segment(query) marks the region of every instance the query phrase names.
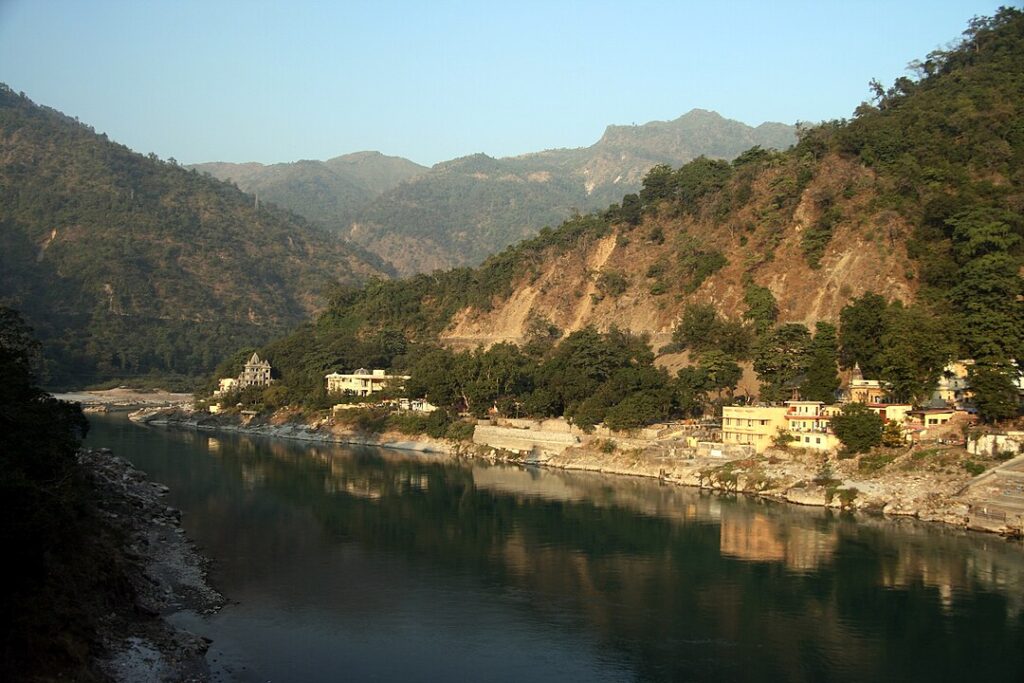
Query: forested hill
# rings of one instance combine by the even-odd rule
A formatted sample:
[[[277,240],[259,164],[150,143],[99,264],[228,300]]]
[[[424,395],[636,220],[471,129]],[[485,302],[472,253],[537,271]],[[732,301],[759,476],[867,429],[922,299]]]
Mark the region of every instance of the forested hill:
[[[52,386],[69,386],[116,378],[135,378],[149,374],[195,376],[208,371],[227,352],[277,336],[319,309],[323,286],[337,280],[353,284],[389,269],[378,259],[310,226],[304,219],[274,207],[262,206],[233,186],[166,162],[137,154],[71,118],[0,85],[0,303],[20,309],[42,339]]]
[[[573,213],[603,207],[627,193],[636,191],[645,173],[656,164],[681,164],[702,155],[728,160],[754,145],[783,150],[795,142],[795,127],[771,122],[754,128],[705,110],[694,110],[672,121],[657,121],[638,126],[609,126],[602,138],[589,148],[559,149],[499,159],[480,154],[444,162],[382,194],[357,213],[348,235],[396,266],[400,273],[409,274],[477,263],[508,245],[537,234],[543,226],[556,225]]]
[[[401,183],[428,171],[425,167],[403,158],[368,151],[348,154],[322,161],[310,160],[276,164],[209,162],[190,167],[219,179],[232,182],[245,192],[258,194],[261,200],[273,202],[306,218],[320,227],[335,231],[346,231],[349,225],[372,200]]]
[[[404,351],[414,344],[442,344],[458,349],[512,342],[542,354],[559,335],[616,328],[649,335],[655,346],[688,350],[691,363],[750,360],[773,396],[781,395],[812,363],[811,329],[818,322],[824,372],[834,374],[837,324],[840,363],[888,381],[904,399],[924,397],[950,358],[975,358],[971,381],[986,418],[1016,415],[1013,360],[1024,359],[1024,306],[1021,274],[1024,251],[1024,13],[1012,8],[972,22],[958,46],[931,54],[915,66],[915,78],[901,78],[890,88],[873,84],[873,101],[858,105],[851,120],[831,122],[801,131],[799,143],[785,153],[752,148],[731,162],[700,158],[678,168],[658,165],[644,177],[641,191],[602,211],[579,216],[487,259],[482,265],[337,292],[319,322],[262,349],[282,371],[283,387],[319,387],[325,368],[351,368],[363,363],[416,364]],[[480,381],[490,391],[477,405],[530,404],[528,394],[551,388],[517,383],[513,395],[492,395],[497,384]],[[490,373],[488,357],[478,356],[477,371]],[[537,362],[517,351],[523,368]],[[688,375],[690,397],[696,379]],[[702,377],[714,376],[711,364]]]

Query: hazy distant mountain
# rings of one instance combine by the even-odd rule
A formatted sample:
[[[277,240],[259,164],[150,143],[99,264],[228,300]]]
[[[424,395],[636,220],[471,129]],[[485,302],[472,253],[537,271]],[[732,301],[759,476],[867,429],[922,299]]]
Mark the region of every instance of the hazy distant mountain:
[[[377,196],[401,183],[427,171],[425,167],[403,158],[384,155],[378,152],[368,151],[343,155],[324,161],[303,160],[292,163],[275,164],[214,162],[198,164],[190,167],[219,179],[233,182],[242,190],[297,213],[322,226],[334,230],[345,229],[364,206]]]
[[[795,127],[771,122],[754,128],[705,110],[694,110],[670,122],[655,121],[641,126],[609,126],[600,140],[588,148],[551,150],[498,160],[481,154],[444,162],[382,194],[359,212],[348,234],[354,240],[394,264],[400,273],[406,274],[475,263],[510,244],[537,233],[544,225],[556,225],[577,209],[581,211],[603,207],[638,189],[642,178],[652,166],[663,163],[677,166],[701,155],[729,159],[756,145],[784,150],[796,142]]]
[[[379,259],[273,205],[255,208],[253,198],[230,185],[170,163],[136,153],[55,110],[37,105],[0,83],[0,303],[20,309],[42,338],[53,382],[68,386],[147,374],[197,376],[240,347],[257,345],[302,321],[320,307],[326,288],[336,281],[354,284],[369,276],[386,276],[389,270]]]

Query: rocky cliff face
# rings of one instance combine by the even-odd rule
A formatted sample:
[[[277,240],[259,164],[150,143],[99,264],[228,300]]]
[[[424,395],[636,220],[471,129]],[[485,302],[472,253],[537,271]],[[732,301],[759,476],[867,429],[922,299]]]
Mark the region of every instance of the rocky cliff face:
[[[754,183],[752,201],[723,225],[706,213],[698,217],[657,217],[628,232],[622,226],[610,235],[580,243],[580,247],[545,261],[516,280],[512,294],[486,311],[468,307],[459,312],[441,337],[451,345],[472,347],[505,341],[522,342],[532,320],[543,317],[567,333],[591,325],[604,330],[612,326],[651,334],[655,348],[667,342],[686,302],[711,302],[725,316],[737,320],[746,308],[743,301],[747,281],[769,288],[780,306],[780,320],[812,324],[819,320],[836,322],[842,307],[868,290],[908,302],[915,296],[914,266],[907,255],[904,242],[895,238],[909,230],[901,218],[887,211],[874,211],[869,207],[874,179],[870,169],[833,156],[824,160],[817,175],[804,190],[791,215],[775,226],[753,221],[771,208],[783,170],[768,171]],[[680,243],[698,239],[704,247],[718,249],[728,262],[690,294],[676,281],[665,281],[664,276],[649,277],[661,265],[667,273],[679,258]],[[820,218],[819,197],[838,195],[840,212],[857,218],[838,222],[817,270],[811,267],[801,249],[801,235]],[[627,281],[624,291],[614,297],[601,290],[602,274],[618,273]]]

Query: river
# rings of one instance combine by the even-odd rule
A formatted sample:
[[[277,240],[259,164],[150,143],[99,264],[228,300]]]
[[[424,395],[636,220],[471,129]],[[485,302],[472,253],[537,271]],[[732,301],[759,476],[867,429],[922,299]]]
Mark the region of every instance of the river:
[[[210,579],[231,603],[214,616],[177,613],[174,622],[214,640],[207,657],[216,681],[478,681],[706,681],[1024,681],[1024,548],[1019,542],[906,520],[888,520],[707,493],[648,480],[439,460],[437,456],[138,426],[119,416],[96,416],[87,444],[111,449],[172,489],[167,501],[182,510],[185,531],[214,562]]]

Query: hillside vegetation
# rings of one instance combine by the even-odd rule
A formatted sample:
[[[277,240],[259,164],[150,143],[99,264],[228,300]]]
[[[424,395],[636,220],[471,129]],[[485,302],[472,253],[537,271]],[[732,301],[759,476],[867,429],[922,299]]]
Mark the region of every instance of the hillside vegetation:
[[[344,232],[372,200],[401,183],[427,172],[427,168],[400,157],[386,156],[378,152],[357,152],[322,161],[308,160],[276,164],[211,162],[189,166],[218,179],[235,183],[241,190],[301,215],[319,227],[336,232]]]
[[[600,208],[639,188],[644,174],[655,164],[681,164],[702,155],[729,160],[751,146],[784,149],[795,143],[795,127],[772,122],[752,127],[705,110],[694,110],[673,121],[655,121],[639,126],[609,126],[600,141],[587,148],[551,150],[498,160],[481,153],[444,162],[427,169],[404,159],[364,151],[324,161],[303,161],[275,165],[206,163],[194,167],[293,211],[323,227],[340,232],[390,262],[404,275],[479,263],[488,256],[551,225],[557,225],[575,212]]]
[[[190,378],[209,372],[220,358],[242,345],[263,342],[295,326],[321,306],[321,290],[335,280],[354,283],[370,275],[385,275],[389,270],[378,259],[310,226],[304,219],[271,206],[255,207],[252,197],[227,184],[157,159],[137,154],[71,118],[0,86],[0,302],[21,310],[43,340],[47,362],[46,379],[53,386],[79,386],[105,380],[150,376]]]
[[[626,349],[624,365],[642,370],[648,361],[617,334],[640,333],[667,351],[688,350],[695,364],[674,378],[633,377],[614,392],[592,387],[576,396],[635,401],[636,392],[650,396],[648,418],[678,410],[695,394],[730,390],[734,362],[749,358],[762,383],[762,394],[777,398],[796,385],[810,393],[827,395],[838,368],[859,364],[890,382],[901,400],[925,399],[948,358],[976,358],[971,378],[983,417],[997,420],[1017,413],[1013,360],[1024,357],[1024,317],[1021,282],[1024,193],[1024,15],[1017,9],[1003,9],[994,17],[972,21],[960,44],[915,64],[916,78],[901,78],[888,90],[873,83],[874,101],[858,106],[853,118],[801,130],[799,143],[784,153],[754,147],[730,162],[701,157],[681,167],[655,166],[644,178],[641,191],[600,212],[578,216],[487,259],[479,268],[454,270],[336,292],[327,311],[316,322],[265,348],[282,375],[279,399],[289,399],[287,387],[319,388],[324,370],[372,362],[415,368],[423,347],[441,342],[457,349],[513,342],[522,346],[511,366],[532,368],[525,375],[537,380],[560,354],[554,340],[568,332],[584,359],[605,344]],[[490,393],[473,399],[449,392],[463,408],[491,404],[578,413],[579,404],[537,401],[536,392],[552,388],[545,380],[508,384],[484,382]],[[487,354],[440,352],[447,381],[476,383],[489,376]],[[611,336],[601,341],[591,335],[607,330]]]
[[[673,121],[657,121],[638,126],[609,126],[601,140],[588,148],[558,149],[501,159],[478,154],[445,162],[381,195],[357,214],[348,236],[394,265],[404,275],[466,265],[475,265],[502,248],[536,234],[544,226],[557,225],[576,211],[586,211],[606,206],[628,192],[636,192],[645,173],[655,164],[681,164],[702,155],[729,160],[753,145],[784,149],[795,143],[794,126],[767,123],[755,128],[708,111],[694,110]]]

